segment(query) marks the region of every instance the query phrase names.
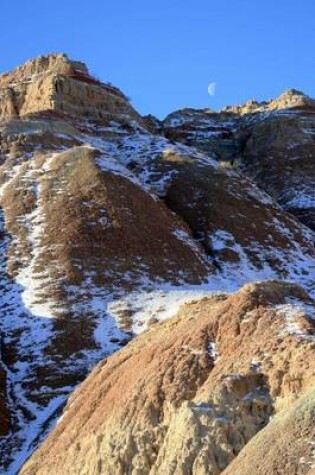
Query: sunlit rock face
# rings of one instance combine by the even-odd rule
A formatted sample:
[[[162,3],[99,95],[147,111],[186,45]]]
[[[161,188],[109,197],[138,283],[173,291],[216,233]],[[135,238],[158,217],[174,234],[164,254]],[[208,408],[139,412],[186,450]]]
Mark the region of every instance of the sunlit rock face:
[[[96,119],[103,118],[113,113],[124,113],[136,116],[137,114],[129,104],[127,99],[120,90],[108,84],[104,84],[90,75],[87,68],[83,63],[69,60],[65,54],[55,54],[37,58],[9,73],[2,75],[0,79],[0,117],[4,119],[8,117],[21,117],[38,112],[46,111],[63,112],[71,114],[76,114]]]
[[[208,297],[214,305],[237,301],[239,297],[226,295],[255,280],[288,279],[314,296],[314,240],[311,207],[298,208],[291,193],[299,193],[303,183],[303,197],[312,200],[312,101],[296,91],[288,93],[276,101],[239,109],[229,108],[221,112],[187,109],[175,112],[163,121],[138,115],[122,92],[93,78],[84,64],[71,60],[62,53],[37,58],[0,77],[0,279],[1,292],[0,363],[0,473],[15,474],[55,425],[70,394],[97,364],[123,348],[140,348],[156,324],[177,314],[182,304]],[[229,406],[233,412],[250,390],[266,401],[254,409],[245,408],[235,429],[235,440],[217,462],[211,459],[213,470],[222,471],[237,453],[269,421],[271,413],[278,410],[277,390],[270,391],[269,370],[252,376],[240,369],[241,387],[226,396],[216,396],[212,384],[204,386],[213,369],[211,364],[221,337],[213,332],[207,352],[199,361],[189,358],[175,364],[167,380],[167,392],[174,395],[178,389],[175,383],[178,364],[182,371],[177,407],[169,409],[170,421],[159,383],[153,380],[154,403],[150,403],[143,414],[139,404],[132,413],[131,426],[124,424],[125,436],[117,433],[118,444],[140,424],[143,416],[159,427],[156,435],[142,435],[130,449],[117,473],[124,473],[132,457],[135,473],[150,468],[155,473],[168,473],[174,456],[178,464],[182,464],[181,441],[176,428],[178,422],[186,433],[197,436],[193,459],[201,447],[217,447],[218,439],[227,437],[225,429],[211,430],[213,419],[195,429],[193,399],[203,386],[208,392],[207,404],[218,404],[214,420]],[[234,371],[223,358],[217,374],[218,381]],[[191,329],[189,323],[180,330],[184,347],[190,348]],[[163,327],[163,339],[171,344],[172,323]],[[144,374],[141,387],[151,388],[150,371],[155,374],[154,368]],[[172,368],[172,357],[164,352],[160,364]],[[281,182],[280,163],[293,163]],[[142,445],[157,444],[147,461]],[[187,307],[182,318],[188,323],[194,314],[193,307]],[[270,336],[271,354],[281,343],[282,333],[277,341]],[[307,312],[302,307],[303,333],[312,331],[306,328]],[[286,323],[296,331],[295,319],[289,312]],[[293,378],[283,359],[283,377]],[[163,448],[164,424],[168,424],[168,437]],[[279,322],[282,306],[291,305],[279,297]],[[246,436],[240,441],[239,434],[248,422]],[[90,450],[96,450],[93,439],[88,434]],[[307,387],[305,382],[296,390],[297,396]],[[211,443],[201,442],[209,430]],[[157,340],[148,362],[161,343]],[[301,357],[311,361],[307,348]],[[113,456],[116,462],[120,452],[113,448]],[[225,297],[213,297],[213,292],[224,293]],[[227,358],[237,359],[237,349]],[[119,413],[112,426],[121,422]],[[135,337],[148,330],[142,340]],[[191,385],[184,381],[192,373]],[[303,294],[303,306],[309,297]],[[235,322],[235,332],[242,328]],[[302,156],[293,160],[294,152]]]
[[[304,456],[307,463],[311,460],[311,445],[302,442],[298,429],[310,440],[314,435],[314,396],[309,405],[303,404],[305,393],[314,385],[315,371],[309,361],[314,361],[314,326],[315,304],[303,290],[295,285],[270,281],[258,284],[248,284],[235,294],[212,296],[183,306],[177,315],[162,324],[156,324],[121,351],[99,364],[89,377],[71,397],[61,420],[53,432],[25,466],[21,473],[45,475],[56,469],[57,473],[82,474],[86,473],[137,474],[220,474],[227,468],[227,473],[251,473],[253,459],[258,473],[277,473],[272,467],[299,467],[299,457]],[[294,442],[298,450],[294,453],[286,452],[286,441]],[[279,460],[274,445],[286,455],[287,460]],[[268,462],[264,464],[263,453],[267,453]],[[261,467],[270,467],[269,472],[264,472]],[[262,433],[256,444],[256,433]],[[281,436],[281,428],[286,430]],[[286,473],[305,473],[291,471]]]

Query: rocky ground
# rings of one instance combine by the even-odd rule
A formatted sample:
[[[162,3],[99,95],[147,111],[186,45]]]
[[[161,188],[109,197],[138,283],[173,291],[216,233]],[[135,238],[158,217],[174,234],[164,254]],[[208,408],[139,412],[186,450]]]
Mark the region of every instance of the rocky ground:
[[[91,77],[85,65],[60,54],[34,59],[12,72],[0,76],[0,162],[1,248],[0,433],[1,473],[15,474],[55,425],[71,392],[101,360],[105,359],[71,398],[62,419],[44,444],[23,469],[22,473],[193,474],[239,473],[248,472],[253,451],[258,473],[306,473],[312,464],[309,440],[312,417],[313,299],[315,295],[314,206],[315,101],[292,89],[274,101],[227,108],[222,112],[188,109],[174,112],[163,121],[138,115],[122,92]],[[277,440],[277,420],[296,431],[303,425],[306,433],[297,442],[292,434],[277,450],[286,455],[292,445],[296,454],[286,466],[275,460],[275,446],[270,442],[270,456],[256,448],[261,437]],[[293,426],[294,413],[306,406],[305,423]],[[244,285],[259,280],[265,283]]]

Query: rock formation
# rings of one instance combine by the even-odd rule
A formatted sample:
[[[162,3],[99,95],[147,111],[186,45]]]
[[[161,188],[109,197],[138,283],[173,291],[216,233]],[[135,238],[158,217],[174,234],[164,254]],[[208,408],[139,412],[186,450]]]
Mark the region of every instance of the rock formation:
[[[315,424],[314,426],[315,413],[314,388],[298,399],[287,411],[283,411],[275,416],[266,427],[253,438],[223,473],[225,475],[247,475],[255,473],[255,475],[275,474],[310,475],[314,474],[315,464],[314,448],[315,442]]]
[[[299,91],[289,90],[275,100],[262,103],[251,101],[244,106],[229,107],[218,113],[206,109],[202,110],[186,109],[174,112],[167,117],[163,123],[163,129],[166,136],[197,148],[202,151],[213,154],[223,166],[240,169],[249,176],[284,208],[297,217],[311,229],[315,230],[315,203],[313,158],[315,151],[315,101]]]
[[[246,444],[253,445],[254,459],[265,460],[263,452],[269,443],[274,453],[265,467],[284,467],[299,463],[299,458],[312,448],[306,441],[314,436],[314,405],[304,412],[306,401],[301,397],[315,382],[314,358],[315,304],[300,288],[290,284],[270,282],[259,284],[249,284],[234,295],[219,295],[185,305],[176,317],[160,325],[156,325],[124,349],[97,366],[90,376],[71,397],[60,422],[44,444],[25,466],[21,473],[26,475],[64,474],[102,473],[119,474],[175,474],[209,475],[221,473],[242,449],[247,453]],[[301,439],[305,437],[304,447],[291,453],[287,463],[276,458],[277,449],[273,448],[282,430],[297,420],[296,429],[287,436],[295,444],[303,444],[295,439],[300,423]],[[245,464],[245,471],[230,469],[227,473],[253,473],[252,455],[244,455],[250,459]],[[262,445],[254,439],[249,442],[263,427],[267,428],[257,437],[268,439]],[[273,469],[254,473],[295,473],[290,471],[277,472]],[[306,424],[296,414],[302,406]],[[293,402],[300,397],[297,410]],[[283,442],[284,450],[288,451],[288,446]]]
[[[186,109],[174,112],[163,121],[138,115],[121,91],[92,77],[85,65],[59,53],[34,59],[13,71],[0,76],[0,190],[1,262],[0,447],[0,473],[15,475],[55,425],[70,394],[100,361],[105,360],[69,401],[66,416],[75,408],[80,420],[71,415],[71,427],[85,427],[80,440],[65,432],[70,451],[69,466],[55,438],[65,428],[61,421],[48,441],[50,473],[109,473],[156,474],[179,473],[222,473],[263,427],[269,428],[270,416],[289,407],[312,386],[313,331],[312,314],[315,276],[313,175],[314,137],[314,101],[293,89],[274,101],[217,111]],[[45,473],[42,450],[24,467],[24,473]],[[238,294],[228,294],[257,279],[267,283],[247,285]],[[161,325],[157,324],[179,313],[176,318]]]
[[[0,118],[21,117],[44,111],[62,112],[79,115],[96,119],[102,119],[118,113],[125,113],[137,117],[136,113],[128,103],[127,98],[116,88],[108,84],[104,84],[91,76],[83,63],[69,60],[65,54],[56,54],[47,56],[43,56],[31,61],[11,72],[0,76]]]

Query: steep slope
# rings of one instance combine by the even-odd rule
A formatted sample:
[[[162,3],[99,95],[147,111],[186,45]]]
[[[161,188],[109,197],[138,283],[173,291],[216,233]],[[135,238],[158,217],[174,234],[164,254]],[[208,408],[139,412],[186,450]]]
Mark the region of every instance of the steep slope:
[[[171,140],[182,142],[186,145],[195,147],[199,150],[210,154],[218,160],[228,161],[237,158],[242,145],[242,141],[243,135],[240,130],[241,122],[240,116],[228,111],[219,113],[213,111],[209,109],[193,109],[189,108],[173,112],[163,120],[162,127],[164,135]]]
[[[102,357],[116,350],[130,339],[130,328],[122,331],[107,310],[107,304],[133,289],[143,292],[155,285],[201,284],[206,281],[211,267],[200,247],[193,242],[188,226],[145,189],[138,180],[115,160],[86,142],[79,121],[83,122],[82,128],[89,131],[90,124],[82,117],[59,112],[54,109],[19,119],[9,117],[1,123],[1,235],[2,239],[1,284],[2,288],[1,311],[2,357],[7,371],[5,387],[10,389],[11,430],[7,437],[1,440],[1,464],[6,466],[13,462],[7,473],[14,473],[38,441],[38,437],[48,429],[73,388]],[[52,70],[41,70],[42,59],[27,66],[42,82],[46,76],[51,81],[60,75],[53,58],[46,58],[43,63],[53,64]],[[132,130],[133,113],[126,118],[126,110],[109,110],[110,117],[115,113]],[[20,69],[9,77],[19,81]],[[82,115],[85,115],[86,105],[81,99]],[[88,99],[89,107],[93,106],[93,93]],[[70,100],[76,100],[76,96],[69,92]],[[75,139],[76,133],[84,138]]]
[[[101,363],[71,397],[63,415],[53,432],[21,471],[24,475],[56,473],[56,475],[89,473],[132,474],[220,474],[256,433],[266,426],[266,432],[277,424],[278,418],[269,423],[271,415],[277,412],[292,421],[293,415],[286,410],[315,382],[314,360],[315,304],[302,289],[294,285],[270,281],[258,284],[249,284],[235,294],[228,296],[222,294],[184,305],[177,316],[165,323],[156,325],[122,350]],[[298,451],[290,456],[296,460],[300,455]],[[309,429],[312,418],[309,413]],[[309,433],[304,426],[305,436]]]
[[[282,207],[295,215],[305,224],[314,230],[315,226],[315,215],[314,174],[313,159],[315,151],[315,101],[302,93],[293,89],[287,91],[277,99],[261,103],[251,100],[243,106],[228,107],[218,113],[206,109],[202,110],[186,109],[174,112],[164,120],[161,129],[166,136],[212,154],[216,160],[239,167],[254,179],[256,183],[276,200]]]
[[[1,336],[0,415],[5,419],[4,433],[0,440],[0,470],[8,474],[14,474],[54,425],[70,393],[100,360],[118,350],[153,323],[174,316],[181,304],[220,291],[234,291],[245,283],[256,279],[285,278],[297,282],[310,292],[315,292],[315,271],[314,234],[283,209],[242,172],[218,166],[217,158],[232,136],[220,132],[213,143],[204,135],[204,148],[193,142],[188,145],[166,137],[164,126],[153,119],[141,118],[118,89],[93,78],[84,64],[69,60],[65,55],[55,54],[35,59],[0,77],[0,154],[1,258],[0,265],[2,297],[0,302]],[[218,128],[227,126],[232,134],[240,132],[240,138],[229,142],[226,158],[230,160],[243,137],[242,116],[228,110],[214,119]],[[251,114],[246,123],[255,122]],[[192,116],[191,125],[199,123]]]
[[[313,161],[315,150],[315,101],[305,96],[298,95],[294,92],[290,91],[279,99],[280,106],[283,100],[288,100],[287,109],[277,110],[257,122],[252,128],[243,153],[243,160],[246,171],[255,178],[256,182],[275,198],[282,207],[292,213],[313,230],[315,229],[315,196],[314,185],[315,175]]]
[[[3,222],[6,232],[2,245],[3,256],[7,255],[1,281],[4,290],[1,302],[3,339],[2,350],[4,360],[10,370],[15,418],[12,428],[15,433],[11,442],[12,452],[7,451],[9,441],[4,441],[2,462],[19,448],[24,452],[23,444],[29,439],[30,425],[34,427],[34,439],[44,420],[49,419],[74,386],[101,357],[119,348],[131,337],[117,328],[117,324],[107,312],[107,303],[136,287],[142,291],[159,282],[197,284],[206,281],[211,265],[189,236],[189,228],[177,217],[133,180],[103,164],[100,152],[88,147],[73,147],[67,151],[36,153],[32,159],[26,156],[19,157],[16,161],[9,158],[2,168],[11,175],[2,187],[1,203],[3,210]]]
[[[108,128],[109,136],[95,126],[92,137],[90,132],[82,136],[75,135],[75,140],[90,143],[123,167],[125,172],[132,173],[147,190],[163,200],[165,204],[188,224],[193,236],[213,264],[221,270],[221,275],[239,285],[249,280],[249,272],[252,270],[256,277],[263,278],[280,275],[295,278],[294,274],[304,273],[312,265],[313,245],[314,239],[313,234],[309,232],[287,214],[267,195],[252,182],[239,172],[219,167],[214,159],[215,155],[207,156],[193,148],[174,143],[160,136],[153,135],[140,126],[128,131],[122,125],[116,124]],[[69,132],[69,139],[74,139],[73,135]],[[243,281],[239,273],[244,273]],[[301,250],[297,257],[297,249]]]

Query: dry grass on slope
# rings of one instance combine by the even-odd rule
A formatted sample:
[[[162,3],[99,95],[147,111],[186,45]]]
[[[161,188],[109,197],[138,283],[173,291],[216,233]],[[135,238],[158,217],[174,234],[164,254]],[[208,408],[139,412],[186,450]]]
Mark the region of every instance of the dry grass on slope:
[[[8,268],[11,275],[16,276],[23,267],[31,262],[33,279],[43,283],[36,296],[36,303],[40,305],[52,300],[51,313],[59,318],[53,321],[57,336],[48,344],[47,353],[53,355],[69,355],[95,346],[94,337],[95,323],[91,312],[80,314],[77,305],[94,298],[96,290],[103,291],[103,300],[111,292],[127,291],[145,285],[150,281],[197,284],[205,280],[211,267],[206,261],[200,249],[179,238],[176,233],[181,231],[188,239],[190,231],[183,221],[173,213],[159,200],[155,199],[139,185],[122,175],[99,167],[97,161],[101,153],[88,147],[75,147],[66,152],[53,154],[36,154],[31,162],[26,160],[4,190],[2,200],[7,230],[13,238],[9,249]],[[34,211],[37,218],[31,216]]]
[[[87,315],[82,315],[80,327],[74,332],[71,318],[78,318],[70,308],[78,302],[75,297],[67,295],[68,286],[81,287],[79,299],[87,301],[93,297],[97,288],[107,292],[131,290],[151,279],[176,283],[183,279],[191,283],[200,283],[207,276],[208,266],[196,250],[177,238],[174,232],[179,229],[189,230],[182,221],[167,209],[163,203],[159,202],[130,180],[109,171],[102,171],[96,164],[99,153],[85,147],[79,147],[58,156],[51,163],[50,172],[43,183],[43,199],[47,220],[42,243],[48,250],[37,263],[43,270],[47,265],[51,266],[53,275],[63,283],[56,289],[48,289],[49,294],[68,305],[69,312],[64,311],[59,319],[53,322],[59,336],[54,340],[50,351],[57,354],[74,352],[87,347],[93,335],[93,320]],[[86,286],[85,279],[90,279],[91,291]],[[60,348],[60,341],[67,343]]]
[[[140,266],[146,269],[147,274],[153,278],[169,279],[176,281],[178,274],[184,272],[191,283],[198,283],[206,274],[204,263],[189,246],[180,241],[173,233],[180,228],[189,231],[182,221],[169,211],[166,207],[128,179],[124,177],[106,170],[101,171],[95,163],[99,153],[86,147],[78,147],[58,156],[51,164],[51,179],[46,180],[46,185],[43,191],[49,219],[44,245],[62,245],[66,258],[70,262],[80,261],[83,270],[99,270],[98,279],[103,278],[102,285],[118,285],[135,286],[141,275]],[[69,279],[72,284],[78,283],[83,272],[75,272],[73,268]],[[123,282],[123,274],[134,273],[133,282]],[[111,269],[111,275],[104,273],[106,269]]]
[[[312,258],[314,254],[314,247],[304,228],[294,218],[284,211],[267,195],[242,174],[235,171],[220,169],[211,162],[186,154],[173,151],[168,151],[148,162],[150,185],[154,188],[164,178],[166,183],[161,195],[167,206],[188,224],[195,239],[223,273],[228,268],[227,276],[231,276],[231,271],[238,266],[258,272],[264,269],[273,271],[277,275],[287,278],[296,264],[297,246]],[[132,169],[135,174],[142,172],[136,167]],[[299,274],[301,269],[296,269]]]

